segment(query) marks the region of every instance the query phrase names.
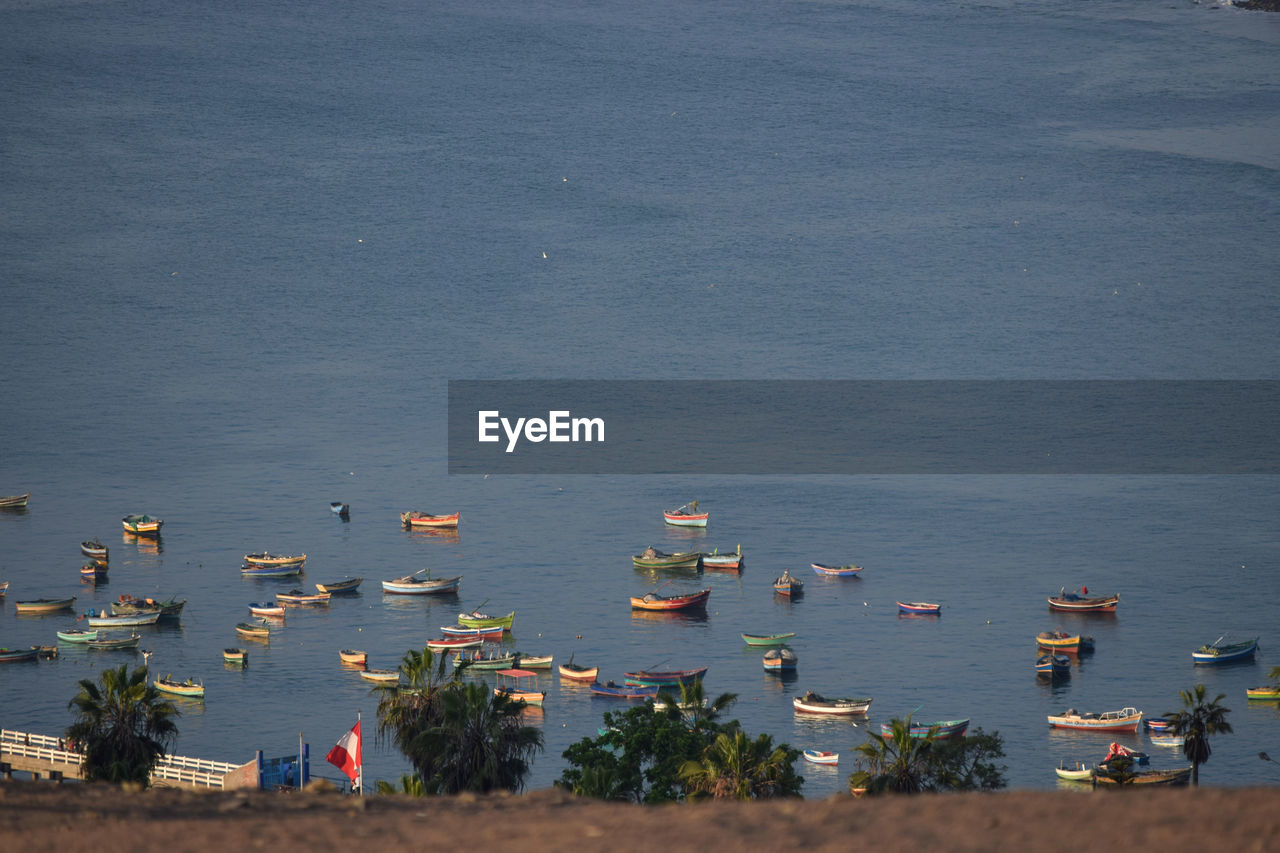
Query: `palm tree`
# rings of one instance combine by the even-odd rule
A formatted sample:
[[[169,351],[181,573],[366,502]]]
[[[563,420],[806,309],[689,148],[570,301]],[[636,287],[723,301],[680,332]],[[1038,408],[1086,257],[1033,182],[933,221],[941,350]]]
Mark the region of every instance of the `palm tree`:
[[[797,796],[804,780],[794,772],[793,764],[800,752],[783,745],[774,748],[771,735],[762,734],[753,741],[740,728],[729,732],[720,732],[704,751],[701,760],[686,761],[680,772],[690,799],[708,798],[745,800]]]
[[[738,694],[726,692],[719,695],[714,701],[707,703],[701,680],[687,684],[683,682],[680,686],[679,704],[667,690],[659,692],[658,699],[666,704],[668,712],[679,716],[692,731],[713,735],[719,731],[718,720],[736,701]]]
[[[911,736],[911,714],[904,719],[890,719],[891,737],[873,737],[857,747],[859,771],[850,776],[850,790],[865,789],[871,794],[886,793],[919,793],[927,788],[929,770],[934,744],[934,732],[930,731],[927,736],[920,738]]]
[[[403,794],[420,797],[425,796],[425,789],[421,778],[415,774],[401,774],[398,788],[393,784],[380,779],[376,783],[376,792],[380,795]]]
[[[1206,701],[1207,692],[1204,684],[1199,684],[1189,691],[1179,691],[1185,709],[1165,716],[1171,720],[1170,733],[1184,735],[1183,753],[1192,764],[1192,786],[1198,786],[1198,767],[1207,761],[1212,753],[1208,738],[1213,734],[1232,733],[1232,727],[1225,719],[1230,710],[1219,704],[1226,694],[1220,694],[1211,701]]]
[[[85,781],[133,782],[148,785],[153,766],[168,751],[177,735],[177,727],[173,718],[179,716],[178,709],[147,681],[147,667],[137,667],[130,672],[126,663],[116,669],[105,669],[100,675],[100,685],[89,679],[79,681],[80,691],[69,703],[77,716],[65,733],[66,738],[75,743],[84,756],[83,770]]]
[[[379,696],[377,711],[378,720],[377,739],[382,742],[391,741],[413,764],[419,776],[426,779],[430,774],[414,761],[410,746],[418,735],[438,722],[440,709],[436,697],[444,684],[457,682],[458,671],[447,673],[447,655],[437,655],[427,647],[420,652],[411,650],[406,652],[399,667],[401,678],[399,683],[377,685],[370,691]]]
[[[411,746],[411,760],[424,769],[423,778],[428,790],[438,793],[456,793],[464,790],[486,792],[497,789],[518,790],[522,788],[534,754],[543,748],[543,735],[536,727],[524,725],[520,718],[526,703],[492,692],[485,683],[454,683],[436,693],[440,711],[439,722],[415,736]]]

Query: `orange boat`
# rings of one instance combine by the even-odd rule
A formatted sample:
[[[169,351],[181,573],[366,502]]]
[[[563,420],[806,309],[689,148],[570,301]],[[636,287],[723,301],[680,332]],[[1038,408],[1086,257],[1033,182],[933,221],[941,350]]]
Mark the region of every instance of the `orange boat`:
[[[562,679],[567,679],[575,681],[594,682],[598,679],[599,667],[588,667],[574,664],[572,654],[569,662],[558,665],[558,670]]]
[[[364,666],[367,662],[367,652],[360,650],[355,650],[345,649],[339,651],[340,661],[345,664],[357,665]]]
[[[545,691],[540,691],[521,686],[521,679],[536,679],[537,673],[523,669],[504,669],[494,672],[498,679],[498,685],[494,690],[495,696],[504,696],[512,700],[530,705],[541,706],[545,699]],[[504,683],[503,678],[510,678],[510,683]]]
[[[407,528],[421,527],[432,528],[457,528],[460,520],[460,512],[456,512],[451,515],[433,515],[416,511],[401,513],[402,525]]]
[[[666,611],[704,608],[712,588],[706,588],[690,594],[671,596],[661,596],[654,592],[650,592],[640,597],[629,597],[632,609],[652,611]]]

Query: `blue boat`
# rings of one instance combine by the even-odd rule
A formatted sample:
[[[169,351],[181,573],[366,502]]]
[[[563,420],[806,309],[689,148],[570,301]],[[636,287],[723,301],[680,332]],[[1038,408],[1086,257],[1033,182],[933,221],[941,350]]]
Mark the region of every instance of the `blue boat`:
[[[1193,660],[1195,664],[1219,664],[1252,658],[1258,649],[1258,637],[1243,641],[1229,642],[1224,635],[1212,643],[1201,647],[1193,653]]]
[[[971,720],[967,719],[960,720],[941,721],[931,722],[917,722],[913,721],[910,725],[910,734],[912,738],[922,739],[927,737],[931,731],[935,732],[934,739],[939,740],[963,736]],[[893,736],[892,726],[888,723],[882,723],[881,728],[881,737],[888,738]]]
[[[589,686],[592,693],[608,697],[630,699],[656,697],[660,688],[656,686],[618,685],[612,681],[603,684],[596,682]]]
[[[1064,655],[1055,655],[1049,654],[1040,656],[1036,660],[1035,667],[1037,675],[1055,677],[1070,674],[1070,659]]]
[[[302,573],[303,567],[301,563],[289,565],[262,565],[244,564],[241,568],[242,575],[256,577],[281,577],[298,575]]]

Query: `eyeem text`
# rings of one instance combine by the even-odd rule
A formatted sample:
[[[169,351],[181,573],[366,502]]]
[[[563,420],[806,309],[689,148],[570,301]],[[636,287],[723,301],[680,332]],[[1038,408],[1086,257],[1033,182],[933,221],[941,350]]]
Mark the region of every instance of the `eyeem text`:
[[[513,424],[510,419],[501,416],[499,410],[479,410],[478,415],[478,441],[482,443],[495,443],[500,441],[499,428],[505,433],[507,440],[506,453],[512,453],[521,437],[532,443],[539,443],[545,440],[552,442],[605,442],[605,426],[603,418],[572,417],[570,410],[549,410],[547,419],[537,418],[517,418]]]

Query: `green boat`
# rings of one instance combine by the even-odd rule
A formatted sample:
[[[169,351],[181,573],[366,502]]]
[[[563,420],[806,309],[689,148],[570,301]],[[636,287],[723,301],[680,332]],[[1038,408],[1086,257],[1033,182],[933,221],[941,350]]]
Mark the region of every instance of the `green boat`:
[[[479,670],[488,670],[507,669],[513,667],[516,657],[514,653],[489,656],[479,653],[468,656],[464,653],[460,653],[454,657],[453,665],[456,669],[464,663],[468,664],[470,669]]]
[[[87,643],[98,638],[98,630],[72,629],[74,630],[60,631],[57,632],[57,638],[63,641],[73,643]]]
[[[470,613],[460,613],[458,617],[459,624],[469,628],[486,628],[501,627],[509,632],[512,628],[515,613],[514,611],[504,616],[491,616],[477,611]]]
[[[641,554],[633,556],[634,567],[654,569],[698,569],[703,555],[699,552],[681,552],[669,554],[650,546]]]
[[[741,636],[744,642],[750,646],[780,646],[796,636],[795,632],[788,632],[768,635],[760,635],[744,633]]]

